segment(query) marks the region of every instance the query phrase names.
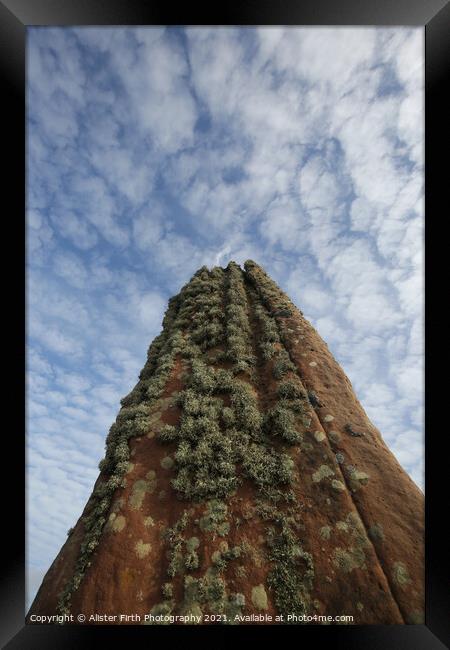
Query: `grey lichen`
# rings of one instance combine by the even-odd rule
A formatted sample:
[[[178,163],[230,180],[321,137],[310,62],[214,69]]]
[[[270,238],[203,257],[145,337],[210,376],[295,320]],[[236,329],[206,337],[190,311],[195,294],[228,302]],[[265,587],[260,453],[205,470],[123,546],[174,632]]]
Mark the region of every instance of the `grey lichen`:
[[[345,549],[338,547],[333,551],[333,563],[336,568],[348,573],[357,568],[365,568],[365,555],[361,548],[353,548]]]
[[[404,588],[408,585],[411,581],[408,571],[404,563],[398,561],[393,564],[392,577],[395,583]]]
[[[162,468],[167,470],[171,469],[174,465],[174,461],[172,457],[168,456],[167,456],[163,458],[160,463]]]
[[[252,594],[251,596],[252,602],[256,609],[261,610],[268,610],[268,600],[266,591],[263,584],[260,584],[252,588]]]
[[[345,485],[342,481],[334,479],[334,480],[331,481],[331,485],[332,489],[338,492],[341,492],[345,490]]]
[[[328,436],[331,441],[336,444],[340,442],[341,438],[341,434],[337,431],[332,430],[328,432]]]
[[[132,490],[129,499],[129,505],[134,510],[141,510],[145,495],[153,493],[157,484],[156,476],[154,471],[150,470],[147,474],[145,479],[139,479],[133,483]]]
[[[331,467],[327,465],[321,465],[312,475],[312,480],[315,484],[321,481],[325,478],[332,476],[335,474]]]
[[[141,559],[147,556],[150,552],[151,548],[151,544],[149,543],[144,543],[142,539],[141,539],[136,542],[135,547],[135,551],[138,558]]]

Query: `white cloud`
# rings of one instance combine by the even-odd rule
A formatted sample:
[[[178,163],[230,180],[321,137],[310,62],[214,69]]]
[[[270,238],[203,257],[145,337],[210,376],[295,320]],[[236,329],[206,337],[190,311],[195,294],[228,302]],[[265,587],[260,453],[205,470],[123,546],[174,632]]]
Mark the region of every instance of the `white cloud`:
[[[41,585],[42,581],[47,570],[47,566],[37,567],[28,565],[26,572],[26,602],[25,607],[27,612],[31,604],[33,599],[37,591]]]
[[[152,331],[156,331],[161,328],[163,314],[166,308],[166,302],[161,295],[154,292],[150,292],[141,297],[139,308],[139,316],[144,326]]]
[[[200,266],[254,259],[262,264],[317,328],[348,375],[366,410],[414,481],[423,481],[423,30],[358,28],[187,28],[182,39],[174,28],[29,29],[27,252],[28,256],[28,352],[27,385],[29,560],[38,572],[50,563],[83,508],[95,480],[107,430],[115,418],[120,398],[135,384],[151,339],[159,333],[166,302]]]
[[[33,339],[34,338],[46,349],[66,357],[70,360],[77,359],[81,356],[84,350],[84,345],[81,340],[67,333],[63,327],[50,326],[40,319],[33,319],[28,328],[28,336]]]
[[[57,254],[54,257],[54,271],[67,282],[74,287],[79,289],[83,289],[88,279],[88,275],[84,265],[80,258],[73,254],[71,254],[67,252]]]
[[[133,234],[135,245],[142,251],[146,250],[151,251],[154,246],[159,242],[164,232],[162,221],[162,211],[160,206],[156,204],[145,207],[141,214],[133,219]]]
[[[98,238],[96,233],[84,219],[79,217],[74,212],[64,211],[57,214],[52,214],[51,218],[54,225],[60,235],[68,239],[78,248],[84,250],[92,248],[97,242]]]
[[[32,260],[35,265],[41,266],[47,261],[49,253],[54,246],[53,230],[38,210],[28,210],[27,215],[28,230],[27,231],[27,258]]]
[[[62,206],[71,209],[77,208],[82,211],[84,216],[110,244],[118,246],[123,246],[127,244],[129,240],[128,230],[119,224],[116,214],[115,201],[104,180],[99,176],[91,176],[80,174],[73,174],[69,180],[71,196],[76,197],[76,201],[72,201],[66,196],[61,198]]]
[[[328,171],[324,166],[323,161],[316,157],[310,159],[302,169],[299,176],[300,194],[303,204],[307,209],[312,210],[316,208],[327,209],[331,212],[339,201],[340,195],[340,189],[336,176]]]

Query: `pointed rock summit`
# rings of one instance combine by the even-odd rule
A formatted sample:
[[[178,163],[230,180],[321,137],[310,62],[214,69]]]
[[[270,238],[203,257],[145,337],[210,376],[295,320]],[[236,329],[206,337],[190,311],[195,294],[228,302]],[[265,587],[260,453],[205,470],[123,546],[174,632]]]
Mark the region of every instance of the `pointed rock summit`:
[[[233,261],[226,268],[200,269],[175,297],[171,298],[163,322],[163,329],[150,346],[148,358],[135,387],[121,402],[121,409],[107,436],[105,458],[99,463],[100,474],[82,514],[45,577],[27,616],[60,616],[59,621],[78,624],[77,614],[85,614],[85,624],[232,623],[336,623],[339,619],[325,621],[323,617],[354,617],[339,621],[358,625],[423,623],[424,597],[424,497],[396,460],[358,402],[349,380],[313,327],[261,267],[249,260],[243,270]]]

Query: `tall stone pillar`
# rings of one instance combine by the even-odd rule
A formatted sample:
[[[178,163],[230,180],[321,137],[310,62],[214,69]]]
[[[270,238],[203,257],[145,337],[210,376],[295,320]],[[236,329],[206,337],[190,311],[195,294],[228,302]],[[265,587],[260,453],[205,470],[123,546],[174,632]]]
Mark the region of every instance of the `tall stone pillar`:
[[[94,489],[82,514],[45,577],[28,614],[57,615],[66,623],[71,615],[86,614],[86,624],[228,623],[395,624],[424,622],[424,496],[396,460],[358,402],[348,378],[314,328],[260,266],[249,260],[243,270],[232,261],[226,269],[202,267],[169,303],[161,333],[153,342],[137,384],[124,400],[106,441],[106,451]]]

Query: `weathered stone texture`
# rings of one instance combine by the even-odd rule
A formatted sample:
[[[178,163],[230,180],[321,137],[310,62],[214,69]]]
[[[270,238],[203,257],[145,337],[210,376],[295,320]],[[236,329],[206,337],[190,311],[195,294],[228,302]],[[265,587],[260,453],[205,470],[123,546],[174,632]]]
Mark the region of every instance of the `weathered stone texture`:
[[[107,450],[94,491],[84,511],[47,574],[28,614],[82,613],[130,614],[219,615],[236,624],[240,616],[285,614],[352,615],[354,624],[418,623],[424,619],[424,500],[421,492],[395,459],[355,396],[351,383],[311,324],[257,264],[248,261],[243,272],[234,262],[225,269],[201,269],[170,303],[161,334],[153,343],[139,382],[126,398],[107,439]]]

